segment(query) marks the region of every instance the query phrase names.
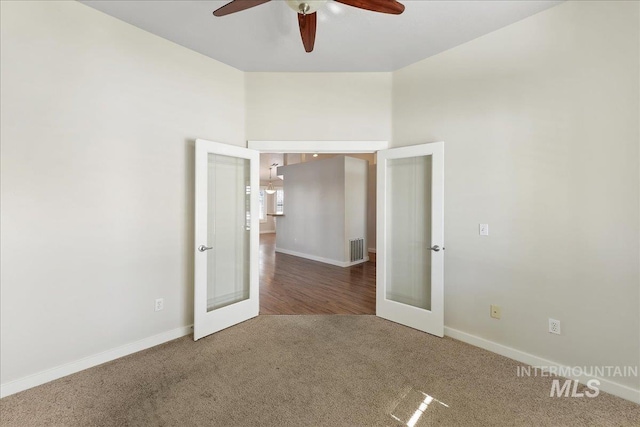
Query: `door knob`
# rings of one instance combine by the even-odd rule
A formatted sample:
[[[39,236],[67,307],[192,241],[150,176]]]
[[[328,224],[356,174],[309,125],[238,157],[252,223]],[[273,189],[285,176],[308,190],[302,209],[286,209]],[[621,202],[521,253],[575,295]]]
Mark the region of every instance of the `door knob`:
[[[208,250],[213,249],[213,247],[209,247],[202,245],[201,245],[197,248],[200,252],[204,252]]]
[[[435,252],[439,252],[441,248],[437,245],[436,245],[432,246],[432,247],[428,249],[431,250]]]

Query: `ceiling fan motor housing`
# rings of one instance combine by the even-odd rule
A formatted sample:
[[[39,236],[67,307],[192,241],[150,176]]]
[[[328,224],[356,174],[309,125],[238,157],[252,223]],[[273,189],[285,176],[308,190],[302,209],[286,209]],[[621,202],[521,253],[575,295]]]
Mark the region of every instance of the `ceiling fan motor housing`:
[[[323,7],[327,0],[286,0],[286,1],[290,8],[299,13],[304,15],[314,13],[318,10]]]

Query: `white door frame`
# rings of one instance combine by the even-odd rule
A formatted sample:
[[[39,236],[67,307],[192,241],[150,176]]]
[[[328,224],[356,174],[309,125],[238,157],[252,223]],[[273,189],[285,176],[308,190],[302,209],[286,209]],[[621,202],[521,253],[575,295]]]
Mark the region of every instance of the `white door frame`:
[[[256,150],[262,153],[320,153],[372,153],[389,148],[389,141],[279,141],[249,140],[247,143],[247,148]]]

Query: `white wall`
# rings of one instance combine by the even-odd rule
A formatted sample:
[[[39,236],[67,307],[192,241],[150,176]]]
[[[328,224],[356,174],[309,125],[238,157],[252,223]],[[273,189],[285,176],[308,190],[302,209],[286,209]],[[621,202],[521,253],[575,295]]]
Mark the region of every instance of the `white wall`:
[[[243,73],[74,2],[1,2],[1,159],[1,282],[1,382],[5,382],[193,323],[193,141],[199,137],[237,145],[244,145],[244,78]],[[164,297],[165,310],[154,313],[154,298]]]
[[[568,2],[394,73],[393,117],[395,146],[445,140],[445,224],[446,250],[445,325],[564,365],[638,365],[640,359],[639,254],[639,4],[635,2]],[[562,321],[562,336],[547,333],[549,316]],[[502,320],[490,319],[489,304],[502,306]],[[638,389],[638,378],[612,378],[616,382]],[[489,223],[490,237],[478,237],[478,223]]]
[[[392,80],[391,73],[246,73],[247,139],[252,140],[391,140],[391,94]]]

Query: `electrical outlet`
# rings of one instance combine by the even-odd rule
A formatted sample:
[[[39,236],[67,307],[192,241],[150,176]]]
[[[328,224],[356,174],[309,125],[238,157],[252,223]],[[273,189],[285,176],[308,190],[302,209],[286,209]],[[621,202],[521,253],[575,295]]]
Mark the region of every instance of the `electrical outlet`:
[[[495,305],[491,305],[490,308],[490,315],[492,318],[499,319],[501,318],[501,310],[500,306]]]
[[[549,333],[557,334],[560,335],[561,333],[561,324],[559,320],[549,318]]]
[[[155,300],[155,311],[159,311],[163,310],[164,306],[164,302],[163,298],[159,298]]]
[[[479,224],[479,234],[482,236],[487,236],[489,235],[489,231],[488,224]]]

